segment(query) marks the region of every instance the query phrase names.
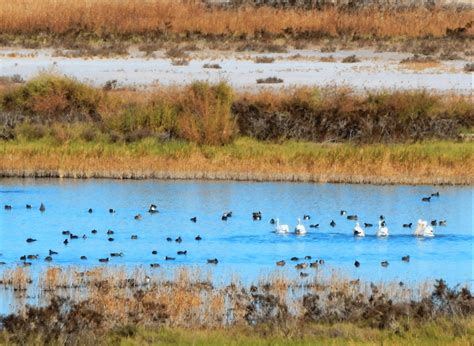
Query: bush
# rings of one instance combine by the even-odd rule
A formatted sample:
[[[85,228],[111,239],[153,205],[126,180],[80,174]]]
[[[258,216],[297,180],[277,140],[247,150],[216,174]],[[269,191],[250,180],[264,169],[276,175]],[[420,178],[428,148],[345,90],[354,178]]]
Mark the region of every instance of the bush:
[[[7,91],[3,97],[1,107],[7,111],[14,111],[23,113],[36,121],[44,123],[54,121],[64,122],[83,121],[99,121],[101,118],[99,114],[99,105],[103,95],[98,90],[68,78],[47,74],[43,74],[31,80],[24,84]]]
[[[233,92],[229,85],[222,83],[212,86],[204,82],[196,82],[190,86],[181,101],[180,110],[178,120],[178,131],[181,138],[200,144],[220,145],[230,142],[236,134],[236,124],[231,113],[231,108],[233,100]]]

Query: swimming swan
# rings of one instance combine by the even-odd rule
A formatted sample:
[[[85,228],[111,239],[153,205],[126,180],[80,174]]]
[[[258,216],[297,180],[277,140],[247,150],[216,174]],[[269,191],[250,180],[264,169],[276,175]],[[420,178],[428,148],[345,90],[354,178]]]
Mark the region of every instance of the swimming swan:
[[[364,237],[365,235],[365,234],[364,230],[363,230],[358,222],[356,222],[356,225],[353,231],[354,235],[355,236],[360,237]]]
[[[289,231],[289,226],[285,224],[280,225],[279,219],[277,217],[276,221],[276,225],[275,232],[278,233],[288,233]]]
[[[379,223],[379,227],[376,234],[378,238],[379,237],[387,237],[389,234],[388,228],[387,228],[384,220],[380,220]]]
[[[295,228],[295,234],[300,235],[306,234],[306,230],[304,225],[302,223],[301,225],[301,220],[302,219],[298,218],[298,223]]]
[[[417,223],[417,226],[414,235],[417,236],[422,237],[420,236],[427,237],[434,237],[433,227],[430,225],[428,225],[428,222],[424,220],[420,219],[419,219]]]

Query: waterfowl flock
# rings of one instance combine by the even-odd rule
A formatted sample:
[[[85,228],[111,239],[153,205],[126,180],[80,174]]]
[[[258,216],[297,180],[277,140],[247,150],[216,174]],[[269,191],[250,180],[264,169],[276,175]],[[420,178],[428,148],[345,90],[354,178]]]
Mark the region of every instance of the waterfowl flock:
[[[319,232],[320,223],[312,223],[308,225],[310,229],[319,229],[308,232],[305,223],[318,218],[304,213],[301,217],[297,218],[293,229],[287,224],[281,223],[278,217],[272,218],[268,221],[273,227],[273,231],[277,234],[302,236],[312,232]],[[434,237],[434,226],[447,226],[447,221],[443,219],[430,221],[419,219],[412,234],[417,237],[425,237],[430,238]],[[364,238],[368,235],[365,229],[373,227],[373,223],[362,222],[357,214],[348,214],[348,210],[340,210],[339,217],[356,223],[351,231],[355,238]],[[303,270],[307,268],[317,268],[325,263],[321,258],[311,263],[311,256],[307,255],[303,259],[310,262],[300,262],[300,257],[291,257],[289,261],[298,262],[293,266],[298,270]],[[388,238],[390,233],[385,216],[381,214],[378,221],[378,228],[371,235],[381,238]],[[67,250],[69,242],[79,239],[88,239],[88,234],[73,234],[70,230],[61,231],[61,235],[65,237],[62,242]],[[95,260],[101,263],[108,263],[115,258],[127,257],[125,252],[111,252]],[[172,255],[163,253],[162,260],[167,261],[175,261],[177,256],[188,256],[188,249],[181,249]],[[33,261],[42,257],[38,254],[21,255],[20,259],[26,267],[31,265]],[[52,262],[62,251],[49,250],[42,259],[47,262]],[[256,211],[251,214],[252,221],[263,221],[263,212]],[[180,244],[184,241],[182,236],[166,237],[166,241]],[[220,218],[224,222],[230,220],[233,216],[233,211],[224,211]],[[152,215],[160,213],[156,204],[150,204],[147,212]],[[104,233],[108,242],[114,242],[114,231],[109,229]],[[218,265],[219,259],[211,256],[203,263]],[[439,198],[438,192],[422,198],[422,202],[430,202],[433,197]],[[129,215],[135,220],[139,221],[145,218],[141,213]],[[337,226],[338,215],[327,224],[333,228]],[[414,222],[408,222],[401,225],[404,229],[412,229]],[[283,267],[287,264],[287,260],[283,259],[276,262],[276,266]],[[46,213],[46,207],[42,202],[37,210],[42,213]],[[42,240],[30,237],[26,239],[26,243],[33,243]],[[163,252],[155,249],[149,251],[154,257],[159,255]],[[159,268],[160,264],[155,261],[148,264],[152,268]],[[386,268],[390,263],[386,260],[382,260],[379,265]],[[198,223],[198,216],[193,216],[188,219],[193,223]],[[100,233],[94,228],[89,234],[99,237]],[[406,263],[410,262],[410,256],[406,255],[400,259]],[[5,205],[4,210],[11,211],[16,209],[11,205]],[[204,240],[198,233],[193,239],[198,242]],[[130,240],[138,240],[138,234],[130,234]],[[78,254],[78,258],[82,261],[88,260],[87,256]],[[358,269],[362,264],[359,260],[355,260],[354,265]],[[115,209],[109,207],[108,211],[111,215],[116,213]],[[89,214],[95,213],[91,207],[86,210]],[[30,204],[26,204],[27,210],[34,207]],[[306,277],[306,273],[301,272],[299,276]],[[4,262],[0,262],[0,264],[7,264]]]

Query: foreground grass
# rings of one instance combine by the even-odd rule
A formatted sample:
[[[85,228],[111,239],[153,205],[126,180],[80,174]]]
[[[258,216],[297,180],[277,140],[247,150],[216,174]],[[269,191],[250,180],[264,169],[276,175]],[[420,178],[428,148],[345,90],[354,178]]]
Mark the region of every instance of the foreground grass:
[[[59,144],[52,136],[36,140],[19,139],[0,142],[0,173],[4,176],[66,177],[149,178],[166,178],[189,179],[196,178],[250,180],[334,182],[360,183],[457,184],[472,184],[474,175],[474,149],[471,143],[435,141],[407,144],[384,144],[356,145],[347,143],[331,144],[287,141],[282,144],[263,142],[247,138],[240,138],[225,146],[200,146],[187,142],[174,140],[162,143],[155,139],[149,138],[131,143],[114,143],[98,140],[91,142],[76,139]]]
[[[140,328],[128,330],[132,335],[126,335],[127,330],[119,330],[107,336],[102,341],[107,344],[136,345],[150,344],[169,345],[300,345],[448,345],[470,345],[474,340],[474,317],[464,319],[440,319],[432,322],[419,324],[414,323],[408,331],[398,330],[394,331],[360,327],[350,323],[339,323],[331,325],[319,324],[306,324],[288,333],[268,330],[261,328],[256,330],[240,328],[235,328],[211,330],[193,330],[164,328],[157,330]]]
[[[237,345],[369,345],[430,345],[471,345],[474,341],[474,317],[469,318],[439,319],[425,323],[411,323],[409,330],[383,330],[366,327],[360,327],[353,323],[322,324],[308,323],[295,327],[291,330],[278,330],[274,328],[266,327],[251,328],[247,327],[236,327],[211,329],[157,328],[147,328],[130,326],[118,328],[104,336],[94,339],[95,344],[104,345],[202,345],[210,346]],[[0,332],[0,343],[14,345],[12,334],[7,332]],[[36,344],[43,344],[42,335],[38,336],[27,341]],[[60,344],[59,340],[50,342],[50,344]],[[82,340],[82,344],[87,343],[86,339]]]

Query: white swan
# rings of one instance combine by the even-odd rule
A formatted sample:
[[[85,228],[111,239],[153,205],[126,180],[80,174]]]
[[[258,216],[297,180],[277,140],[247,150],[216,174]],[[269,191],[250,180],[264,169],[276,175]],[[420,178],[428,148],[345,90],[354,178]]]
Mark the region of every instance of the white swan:
[[[278,218],[276,220],[276,225],[275,232],[278,233],[288,233],[289,231],[289,226],[285,224],[281,224],[281,226]]]
[[[295,228],[295,234],[301,235],[306,234],[306,230],[304,225],[302,223],[301,225],[301,220],[302,219],[298,218],[298,223]]]
[[[379,237],[387,237],[389,234],[388,228],[387,228],[384,220],[380,220],[379,223],[379,227],[376,234],[378,238]]]
[[[427,221],[425,221],[421,219],[420,218],[417,222],[417,225],[414,234],[416,236],[423,236],[424,229],[425,229],[427,225]]]
[[[422,237],[420,236],[427,237],[434,237],[434,234],[433,229],[431,225],[428,225],[428,222],[424,220],[420,219],[419,219],[417,223],[417,226],[414,235],[417,236]]]
[[[423,236],[426,237],[434,237],[433,227],[429,225],[426,227],[425,228],[423,232]]]
[[[354,236],[360,237],[364,237],[365,235],[365,234],[364,230],[363,230],[358,222],[356,222],[356,225],[353,231],[354,232]]]

